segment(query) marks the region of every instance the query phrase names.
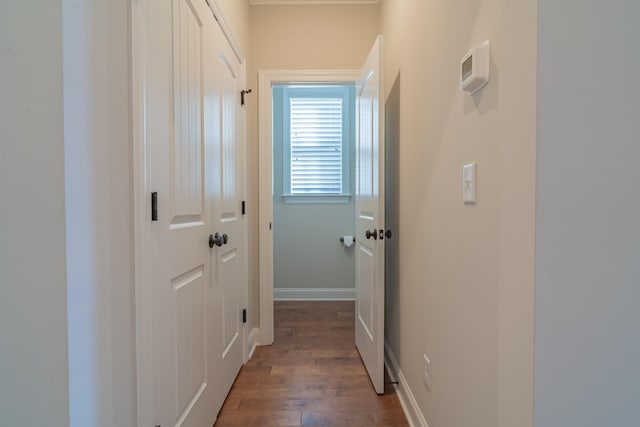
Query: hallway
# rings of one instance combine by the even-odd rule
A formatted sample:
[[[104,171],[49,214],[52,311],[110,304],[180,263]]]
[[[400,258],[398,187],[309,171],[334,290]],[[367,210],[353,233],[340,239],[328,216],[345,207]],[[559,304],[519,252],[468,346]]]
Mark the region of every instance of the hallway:
[[[219,415],[216,427],[244,426],[267,427],[311,426],[330,426],[393,427],[408,426],[405,416],[392,386],[386,385],[386,395],[380,396],[375,394],[354,344],[354,302],[274,302],[275,341],[272,346],[258,347],[252,358],[242,369]]]

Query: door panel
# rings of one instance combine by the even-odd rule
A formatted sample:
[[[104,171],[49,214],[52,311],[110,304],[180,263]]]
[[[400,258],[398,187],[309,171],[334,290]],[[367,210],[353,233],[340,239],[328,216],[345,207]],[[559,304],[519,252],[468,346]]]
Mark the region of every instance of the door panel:
[[[241,115],[239,99],[240,87],[240,65],[221,31],[216,26],[217,42],[211,68],[216,78],[211,99],[212,161],[217,168],[211,177],[213,232],[226,237],[225,243],[212,249],[213,265],[215,276],[213,292],[214,298],[213,305],[215,314],[212,318],[212,350],[216,368],[215,375],[214,406],[217,412],[222,405],[242,365],[243,359],[243,332],[241,300],[243,296],[242,287],[242,270],[245,254],[241,208],[242,186]]]
[[[169,155],[169,168],[171,215],[169,230],[171,246],[167,247],[171,266],[171,286],[174,305],[174,342],[176,390],[174,397],[178,418],[175,425],[197,426],[216,416],[207,406],[206,400],[208,393],[206,339],[207,322],[206,289],[205,285],[210,278],[206,247],[203,243],[202,237],[207,235],[207,219],[204,203],[204,175],[203,166],[205,143],[202,116],[204,98],[203,87],[203,21],[206,17],[206,7],[201,0],[173,0],[173,134]]]
[[[203,78],[202,23],[192,3],[188,0],[178,0],[174,6],[174,26],[173,30],[174,56],[174,126],[175,135],[172,141],[173,145],[170,170],[172,189],[172,226],[202,220],[204,179],[202,167],[204,149],[203,144],[202,110],[203,96],[202,82]]]
[[[172,286],[175,292],[176,314],[177,352],[178,403],[179,413],[186,414],[190,402],[196,402],[207,385],[206,376],[206,355],[205,348],[206,338],[205,315],[206,310],[205,303],[204,264],[173,281]]]
[[[379,99],[383,96],[381,72],[383,37],[379,36],[369,54],[356,85],[357,130],[356,155],[357,182],[356,187],[356,226],[357,230],[356,273],[356,345],[368,372],[376,392],[382,394],[384,390],[384,238],[379,230],[384,230],[384,154],[384,131],[380,117],[384,117],[384,103]]]
[[[235,248],[224,254],[219,261],[221,268],[221,277],[220,279],[222,296],[223,322],[222,328],[223,332],[222,341],[222,353],[221,357],[225,359],[228,353],[234,350],[234,345],[238,342],[238,338],[240,333],[240,323],[239,312],[240,308],[238,304],[239,296],[237,279],[239,274],[239,261],[238,252]]]
[[[212,426],[217,414],[211,403],[216,384],[212,374],[213,361],[209,346],[210,319],[214,312],[211,302],[213,273],[208,238],[213,226],[211,204],[207,202],[207,177],[214,166],[209,163],[208,154],[213,144],[206,132],[204,116],[207,79],[212,79],[206,68],[207,58],[213,50],[212,28],[215,23],[204,0],[161,0],[150,7],[147,21],[152,30],[148,40],[147,65],[150,69],[147,93],[148,100],[145,121],[149,142],[149,188],[158,192],[158,221],[151,224],[151,238],[153,287],[154,397],[154,425],[192,427]]]
[[[358,276],[361,283],[359,290],[357,309],[357,320],[368,336],[369,340],[373,340],[373,334],[374,326],[373,322],[374,318],[373,311],[373,274],[375,259],[375,250],[363,243],[358,247],[360,259],[358,266]]]
[[[239,164],[239,148],[237,119],[238,107],[238,78],[239,68],[228,46],[222,46],[219,56],[219,69],[220,67],[222,113],[220,119],[222,126],[221,150],[222,164],[222,202],[223,206],[222,217],[226,222],[239,220],[238,204],[240,195]]]

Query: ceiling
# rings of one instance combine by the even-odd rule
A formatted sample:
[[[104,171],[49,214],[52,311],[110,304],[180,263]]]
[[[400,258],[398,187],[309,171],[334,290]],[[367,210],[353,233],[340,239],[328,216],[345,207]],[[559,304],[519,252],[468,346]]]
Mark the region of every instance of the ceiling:
[[[323,4],[378,4],[380,0],[249,0],[251,5],[300,5]]]

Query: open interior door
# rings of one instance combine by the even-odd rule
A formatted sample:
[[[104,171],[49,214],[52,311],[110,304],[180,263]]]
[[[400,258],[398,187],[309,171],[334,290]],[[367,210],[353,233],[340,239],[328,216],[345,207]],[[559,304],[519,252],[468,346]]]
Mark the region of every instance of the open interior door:
[[[385,227],[384,202],[384,136],[383,121],[384,115],[382,63],[384,37],[379,35],[367,58],[356,85],[356,226],[357,230],[356,249],[356,323],[355,327],[356,345],[375,389],[378,394],[384,393],[384,277],[384,231]]]

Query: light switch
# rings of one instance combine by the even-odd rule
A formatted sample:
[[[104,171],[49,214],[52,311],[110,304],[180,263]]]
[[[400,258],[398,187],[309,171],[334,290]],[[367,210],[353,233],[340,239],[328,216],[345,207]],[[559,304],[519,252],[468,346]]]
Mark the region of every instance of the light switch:
[[[423,378],[424,383],[427,388],[427,389],[431,390],[431,364],[430,360],[425,353],[423,356],[425,364],[424,363]]]
[[[463,167],[463,200],[465,204],[476,204],[476,162],[472,163],[466,164]]]

